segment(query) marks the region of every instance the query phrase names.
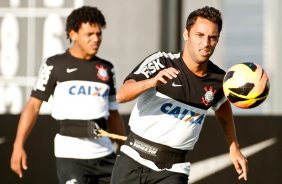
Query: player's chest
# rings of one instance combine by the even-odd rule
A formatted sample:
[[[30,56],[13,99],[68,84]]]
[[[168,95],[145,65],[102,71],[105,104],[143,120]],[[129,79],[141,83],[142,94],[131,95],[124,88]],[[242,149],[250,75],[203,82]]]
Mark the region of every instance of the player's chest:
[[[189,76],[183,74],[179,74],[178,77],[170,81],[165,85],[158,87],[157,90],[159,92],[165,94],[175,100],[182,102],[186,104],[190,104],[194,106],[205,108],[209,108],[213,103],[215,99],[215,98],[218,94],[218,92],[221,88],[221,82],[212,78],[203,79],[199,79]]]
[[[111,74],[110,68],[104,65],[100,64],[91,64],[79,65],[71,64],[73,65],[65,66],[59,66],[57,70],[56,71],[56,75],[57,81],[62,82],[73,80],[88,81],[96,82],[107,83],[111,80],[112,75]]]

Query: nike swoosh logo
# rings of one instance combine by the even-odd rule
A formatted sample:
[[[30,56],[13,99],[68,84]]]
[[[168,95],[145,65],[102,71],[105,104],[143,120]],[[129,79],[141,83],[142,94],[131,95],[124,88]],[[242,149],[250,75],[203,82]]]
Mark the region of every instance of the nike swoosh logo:
[[[67,68],[66,72],[69,73],[71,73],[77,70],[79,68],[70,68],[72,69],[68,68]]]
[[[179,87],[183,85],[175,84],[175,82],[173,82],[172,85],[174,87]]]
[[[192,163],[191,164],[189,180],[189,183],[194,183],[209,176],[218,172],[229,166],[233,165],[229,158],[229,153],[228,153],[209,158],[198,162]],[[242,154],[243,153],[245,157],[248,157],[256,153],[257,153],[266,148],[269,147],[277,142],[277,138],[271,138],[266,140],[247,147],[241,149]]]

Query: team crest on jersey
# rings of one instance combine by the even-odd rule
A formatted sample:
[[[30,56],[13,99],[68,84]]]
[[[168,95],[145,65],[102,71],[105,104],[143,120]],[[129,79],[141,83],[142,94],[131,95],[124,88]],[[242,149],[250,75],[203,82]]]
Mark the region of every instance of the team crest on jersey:
[[[97,70],[98,70],[97,74],[98,78],[102,80],[103,81],[105,81],[109,80],[108,69],[106,68],[102,65],[96,65]]]
[[[206,93],[205,93],[203,97],[202,95],[202,101],[205,106],[206,106],[210,105],[213,101],[214,99],[214,95],[215,95],[217,91],[212,88],[214,87],[210,86],[209,87],[207,86],[205,87],[204,88],[204,89]]]

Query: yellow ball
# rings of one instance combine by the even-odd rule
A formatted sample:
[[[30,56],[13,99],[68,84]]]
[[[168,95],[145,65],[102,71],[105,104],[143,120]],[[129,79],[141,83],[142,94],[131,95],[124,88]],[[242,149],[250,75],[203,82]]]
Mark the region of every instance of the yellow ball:
[[[240,108],[244,109],[257,107],[259,105],[267,98],[269,92],[270,86],[269,79],[267,74],[261,66],[255,63],[247,62],[234,65],[226,72],[223,83],[223,90],[225,95],[230,102],[234,105]]]

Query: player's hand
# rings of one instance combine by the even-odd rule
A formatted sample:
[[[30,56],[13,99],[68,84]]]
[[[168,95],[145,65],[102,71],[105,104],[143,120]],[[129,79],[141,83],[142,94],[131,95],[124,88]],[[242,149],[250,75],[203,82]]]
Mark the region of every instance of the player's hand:
[[[27,168],[27,156],[25,150],[22,148],[14,149],[16,148],[14,148],[11,158],[10,165],[11,169],[21,178],[23,177],[23,174],[22,169],[27,170],[28,166]]]
[[[248,162],[246,158],[244,157],[240,151],[241,150],[238,150],[234,151],[230,151],[230,155],[229,155],[232,162],[233,162],[235,169],[237,172],[239,176],[238,178],[239,180],[244,179],[246,182],[247,180],[248,164]]]
[[[179,73],[179,71],[172,67],[171,67],[160,71],[153,79],[152,77],[153,83],[153,85],[156,86],[162,85],[167,83],[170,80],[174,78],[176,78]]]

